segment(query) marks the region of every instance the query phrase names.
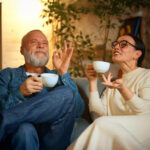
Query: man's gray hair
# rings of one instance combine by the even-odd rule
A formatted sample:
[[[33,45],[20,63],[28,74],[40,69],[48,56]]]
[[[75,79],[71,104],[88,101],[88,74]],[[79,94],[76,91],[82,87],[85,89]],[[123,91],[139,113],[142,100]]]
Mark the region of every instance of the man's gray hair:
[[[32,30],[25,34],[22,39],[21,42],[21,46],[23,46],[26,39],[31,33],[36,32],[40,32],[41,33],[46,37],[44,33],[40,30],[38,29],[34,29],[36,30]]]

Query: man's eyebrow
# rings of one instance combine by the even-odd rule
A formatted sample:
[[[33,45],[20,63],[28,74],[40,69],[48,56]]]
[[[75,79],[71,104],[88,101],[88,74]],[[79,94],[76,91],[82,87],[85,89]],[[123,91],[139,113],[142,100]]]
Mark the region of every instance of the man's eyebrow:
[[[30,39],[30,41],[39,41],[36,39]],[[47,40],[43,40],[41,41],[48,42],[48,40]]]
[[[48,40],[44,40],[42,41],[48,42]]]
[[[30,41],[37,41],[37,39],[30,39]]]

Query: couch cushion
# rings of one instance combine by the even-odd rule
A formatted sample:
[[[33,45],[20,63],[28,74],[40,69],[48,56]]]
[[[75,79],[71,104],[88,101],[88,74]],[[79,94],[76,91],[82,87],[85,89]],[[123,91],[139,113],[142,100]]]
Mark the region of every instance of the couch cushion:
[[[89,102],[89,83],[87,78],[73,78],[73,79],[77,86],[80,94],[83,99],[85,103],[85,110],[83,114],[83,119],[84,117],[87,121],[92,122],[89,111],[88,100]],[[98,82],[98,88],[100,96],[101,94],[105,88],[105,86],[101,84],[102,80],[103,79],[99,79]]]

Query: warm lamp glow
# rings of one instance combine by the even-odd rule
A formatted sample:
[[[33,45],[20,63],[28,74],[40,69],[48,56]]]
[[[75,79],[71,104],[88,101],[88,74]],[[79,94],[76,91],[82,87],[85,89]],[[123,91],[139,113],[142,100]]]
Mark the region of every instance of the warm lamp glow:
[[[42,5],[40,2],[40,0],[22,0],[18,1],[19,3],[19,12],[18,12],[21,18],[26,19],[26,18],[30,19],[39,17],[41,13]]]
[[[23,36],[28,32],[34,29],[38,29],[43,31],[46,35],[47,36],[49,41],[51,42],[51,36],[52,35],[51,30],[51,26],[42,26],[44,22],[45,22],[43,18],[40,17],[41,13],[42,13],[43,5],[40,0],[1,0],[3,5],[2,10],[2,28],[3,26],[2,35],[2,40],[3,44],[2,45],[2,68],[11,67],[18,67],[18,66],[23,64],[24,62],[23,56],[19,53],[20,49],[20,43]],[[51,66],[51,57],[50,60],[47,66]],[[52,49],[50,52],[52,53]],[[50,47],[51,45],[51,43],[50,42]]]

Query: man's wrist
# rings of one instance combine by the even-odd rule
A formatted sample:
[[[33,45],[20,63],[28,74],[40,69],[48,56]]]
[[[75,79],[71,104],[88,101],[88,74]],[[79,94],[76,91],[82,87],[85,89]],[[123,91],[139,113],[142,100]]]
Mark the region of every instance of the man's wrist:
[[[60,69],[58,70],[57,71],[60,76],[61,76],[65,74],[66,74],[67,71],[64,71]]]

